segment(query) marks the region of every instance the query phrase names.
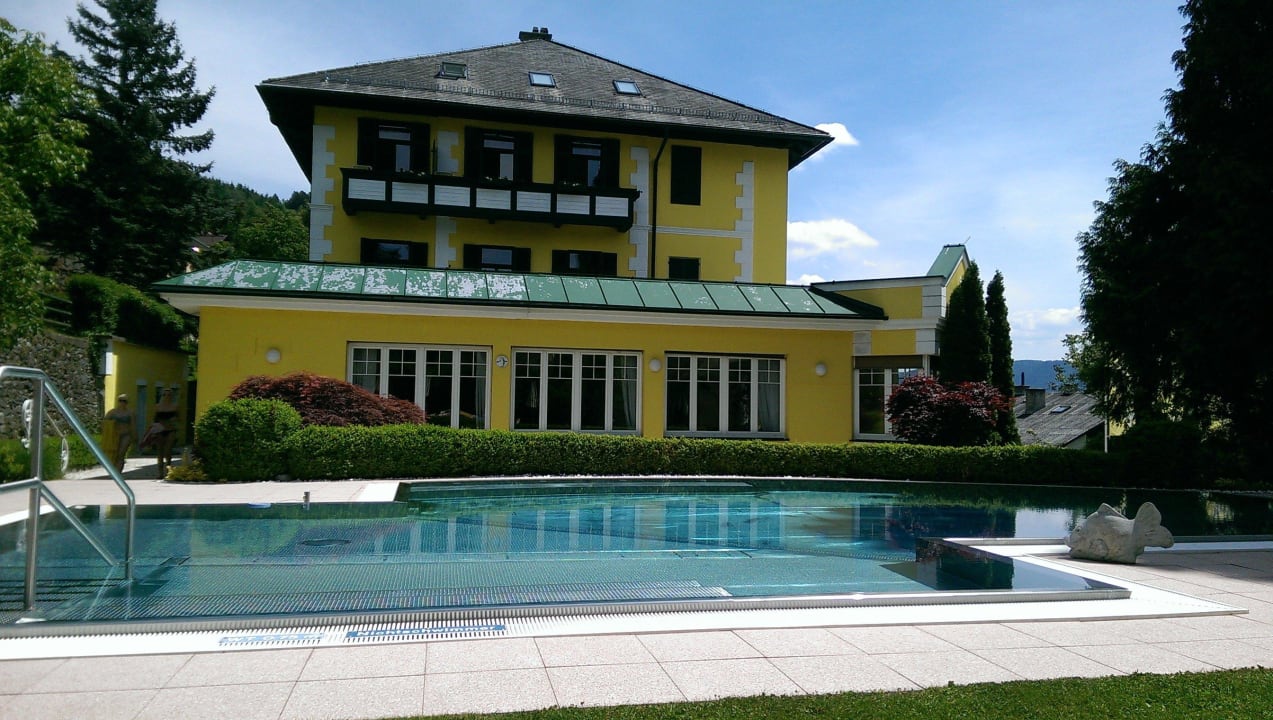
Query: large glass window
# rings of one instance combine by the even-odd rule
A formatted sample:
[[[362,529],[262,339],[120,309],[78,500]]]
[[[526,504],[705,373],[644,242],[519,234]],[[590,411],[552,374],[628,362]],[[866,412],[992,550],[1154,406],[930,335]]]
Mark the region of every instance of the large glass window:
[[[637,431],[639,416],[639,355],[632,353],[600,351],[544,350],[518,350],[514,352],[513,428],[528,430],[562,430],[629,433]]]
[[[478,348],[419,346],[385,346],[351,345],[349,357],[349,380],[373,393],[395,397],[415,403],[424,409],[428,423],[453,427],[488,428],[488,351]]]
[[[884,368],[861,368],[856,371],[856,420],[855,437],[867,439],[893,439],[891,427],[886,415],[886,403],[895,388],[904,380],[922,372],[917,368]]]
[[[470,128],[466,132],[465,175],[472,178],[529,182],[531,178],[531,170],[533,135],[528,133]]]
[[[764,358],[694,355],[668,355],[667,360],[666,383],[666,432],[671,435],[715,435],[780,436],[784,431],[783,384],[784,362],[781,358]]]
[[[361,118],[359,122],[357,162],[361,165],[368,166],[381,173],[420,172],[427,171],[429,158],[429,126],[421,124],[396,122],[371,118]]]
[[[592,138],[558,135],[555,140],[555,181],[559,184],[583,188],[613,188],[619,185],[619,154],[620,146],[618,140],[603,138]]]

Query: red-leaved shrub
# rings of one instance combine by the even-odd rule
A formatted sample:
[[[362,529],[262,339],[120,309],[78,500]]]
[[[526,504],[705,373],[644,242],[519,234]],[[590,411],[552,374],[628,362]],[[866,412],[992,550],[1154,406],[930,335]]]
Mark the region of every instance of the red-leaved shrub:
[[[382,397],[349,382],[307,372],[296,372],[281,377],[253,376],[242,381],[229,394],[231,400],[248,398],[281,400],[296,409],[305,425],[339,426],[354,425],[374,426],[425,422],[425,415],[420,407],[408,401],[390,397]]]
[[[986,382],[965,382],[950,386],[944,385],[932,376],[920,375],[904,380],[887,400],[886,408],[893,432],[898,437],[914,443],[944,446],[977,446],[997,444],[999,437],[995,430],[998,414],[1010,410],[1010,402],[996,389]]]

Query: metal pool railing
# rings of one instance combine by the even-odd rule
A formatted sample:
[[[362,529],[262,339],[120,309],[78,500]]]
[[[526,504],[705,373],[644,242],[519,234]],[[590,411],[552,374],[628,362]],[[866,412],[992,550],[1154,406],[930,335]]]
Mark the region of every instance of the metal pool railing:
[[[0,486],[0,493],[28,490],[29,494],[25,552],[24,610],[34,609],[37,598],[39,523],[42,499],[60,514],[94,549],[111,566],[124,566],[124,581],[131,581],[133,576],[133,552],[136,506],[135,495],[115,466],[93,439],[46,373],[39,369],[14,366],[0,366],[0,383],[12,380],[28,380],[33,385],[32,412],[28,435],[30,455],[31,477]],[[126,498],[127,514],[123,560],[118,560],[102,540],[86,526],[59,500],[45,481],[43,458],[45,407],[49,399],[88,447]]]

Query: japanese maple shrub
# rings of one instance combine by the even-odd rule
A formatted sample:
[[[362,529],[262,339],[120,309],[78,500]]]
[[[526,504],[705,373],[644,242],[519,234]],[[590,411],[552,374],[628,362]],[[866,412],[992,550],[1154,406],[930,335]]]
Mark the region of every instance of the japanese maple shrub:
[[[244,380],[232,390],[228,398],[232,400],[249,398],[281,400],[295,409],[300,415],[304,425],[336,426],[357,425],[370,426],[425,423],[425,415],[420,407],[408,401],[391,397],[382,397],[352,383],[307,372],[296,372],[281,377],[253,376]]]
[[[888,399],[886,408],[894,435],[913,443],[943,446],[976,446],[997,444],[996,421],[999,413],[1010,411],[1011,404],[996,388],[985,382],[963,382],[950,386],[944,385],[932,376],[921,375],[904,380]]]

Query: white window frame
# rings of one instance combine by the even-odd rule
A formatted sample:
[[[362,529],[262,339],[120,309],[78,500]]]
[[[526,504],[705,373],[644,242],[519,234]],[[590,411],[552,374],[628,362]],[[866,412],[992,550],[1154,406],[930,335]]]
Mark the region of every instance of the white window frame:
[[[692,353],[667,353],[666,364],[670,371],[673,359],[688,358],[690,363],[689,414],[689,430],[671,430],[666,427],[667,409],[670,405],[670,375],[665,374],[664,391],[664,403],[665,437],[708,437],[733,438],[786,439],[786,360],[782,357],[755,355]],[[715,359],[719,361],[718,396],[721,430],[696,430],[698,419],[699,359]],[[750,398],[749,419],[750,429],[745,431],[729,430],[729,407],[730,361],[746,361],[750,363]],[[761,431],[757,429],[760,421],[759,405],[760,361],[778,362],[779,383],[779,429],[775,431]]]
[[[854,439],[872,441],[895,441],[899,439],[892,433],[891,423],[887,413],[887,400],[901,382],[913,376],[926,374],[925,369],[918,367],[889,367],[887,368],[855,368],[854,373],[853,413]],[[884,390],[882,411],[885,429],[884,433],[868,433],[861,430],[860,426],[862,391],[862,376],[864,372],[873,372],[880,371],[884,373]]]
[[[512,358],[509,389],[510,403],[509,425],[511,430],[523,432],[576,432],[594,434],[639,435],[642,427],[642,354],[638,351],[515,347],[510,350]],[[548,359],[550,354],[563,354],[571,356],[571,417],[570,428],[547,428]],[[604,415],[604,429],[582,429],[582,403],[583,355],[600,355],[606,357],[606,385]],[[538,354],[540,372],[537,389],[538,397],[538,419],[535,428],[516,428],[517,410],[517,373],[520,355],[525,353]],[[635,358],[635,420],[633,429],[613,429],[613,410],[615,375],[615,357]]]
[[[491,413],[491,347],[485,346],[414,344],[399,344],[352,342],[348,344],[347,355],[346,380],[354,382],[354,361],[355,351],[360,349],[379,350],[378,389],[376,393],[386,398],[389,373],[388,353],[392,350],[408,350],[416,352],[415,367],[415,404],[423,410],[425,402],[427,351],[449,351],[453,353],[452,358],[451,428],[459,428],[461,394],[460,385],[462,378],[460,371],[462,352],[479,352],[484,354],[483,424],[480,429],[489,429]]]

